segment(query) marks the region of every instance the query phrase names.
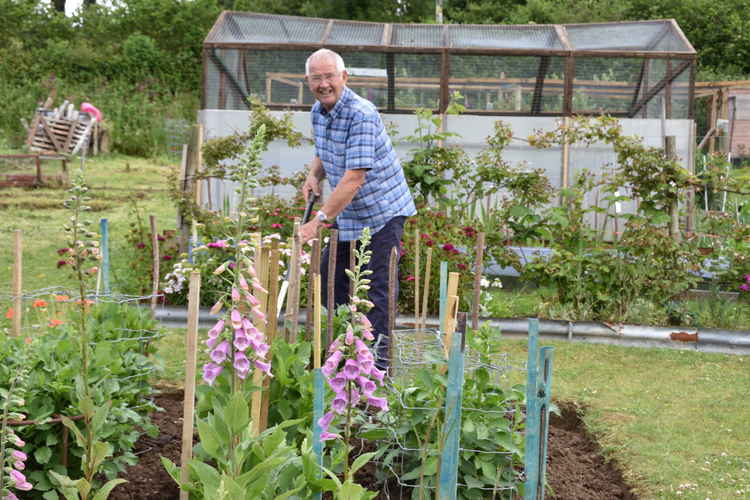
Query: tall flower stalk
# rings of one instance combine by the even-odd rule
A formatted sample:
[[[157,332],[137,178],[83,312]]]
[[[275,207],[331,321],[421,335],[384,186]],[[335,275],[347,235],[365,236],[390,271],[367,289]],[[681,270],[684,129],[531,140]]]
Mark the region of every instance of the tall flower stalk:
[[[12,490],[29,491],[34,487],[27,479],[22,471],[25,469],[26,454],[20,449],[26,444],[21,438],[17,436],[9,425],[9,421],[21,421],[25,419],[25,414],[21,412],[25,402],[23,398],[23,385],[29,370],[27,361],[28,344],[32,342],[30,338],[26,338],[18,350],[18,359],[11,376],[9,389],[0,389],[0,400],[2,404],[2,424],[0,428],[0,457],[2,457],[2,463],[0,467],[0,499],[5,500],[19,500]]]
[[[328,348],[328,356],[321,370],[334,393],[330,408],[318,422],[321,429],[321,441],[342,439],[345,451],[344,468],[344,482],[353,482],[354,468],[350,468],[347,458],[351,449],[350,443],[355,415],[363,407],[374,408],[378,411],[388,411],[387,398],[375,396],[375,391],[382,386],[385,374],[375,366],[375,359],[370,345],[374,338],[371,324],[366,314],[374,305],[366,298],[371,280],[366,277],[373,272],[365,268],[370,260],[372,252],[367,248],[371,239],[369,228],[365,228],[362,233],[359,248],[355,249],[355,269],[345,271],[353,283],[353,294],[348,305],[341,306],[337,312],[344,319],[342,331]],[[343,418],[344,433],[343,437],[331,428],[339,418]]]
[[[89,379],[90,351],[90,342],[86,321],[87,310],[91,301],[86,298],[87,285],[97,274],[100,255],[95,233],[89,230],[92,222],[83,218],[83,213],[91,209],[87,204],[90,200],[82,172],[80,169],[75,176],[70,191],[70,197],[65,203],[65,207],[71,211],[70,223],[64,226],[64,230],[69,234],[68,247],[62,254],[73,271],[78,284],[78,339],[81,356],[81,370],[76,379],[77,408],[83,418],[83,431],[69,418],[62,416],[63,424],[72,432],[78,445],[83,449],[82,466],[83,477],[75,480],[52,471],[49,472],[57,482],[66,498],[78,498],[85,500],[94,496],[98,499],[106,499],[113,488],[126,481],[122,479],[114,479],[107,482],[96,492],[94,488],[95,479],[104,460],[113,453],[113,448],[109,443],[99,440],[109,409],[109,404],[96,404]]]

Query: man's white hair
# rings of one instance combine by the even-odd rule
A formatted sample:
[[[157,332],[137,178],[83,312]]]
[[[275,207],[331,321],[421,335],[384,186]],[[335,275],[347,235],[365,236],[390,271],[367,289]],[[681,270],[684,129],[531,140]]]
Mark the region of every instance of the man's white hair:
[[[330,59],[334,59],[336,65],[336,69],[339,73],[345,70],[345,65],[342,57],[337,53],[329,49],[322,48],[318,50],[309,56],[306,61],[305,66],[305,75],[308,76],[310,64],[312,60],[325,58]]]

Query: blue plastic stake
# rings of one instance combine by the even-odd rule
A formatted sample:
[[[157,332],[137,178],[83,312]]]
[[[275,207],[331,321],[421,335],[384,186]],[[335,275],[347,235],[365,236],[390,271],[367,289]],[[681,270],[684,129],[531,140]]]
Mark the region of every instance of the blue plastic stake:
[[[542,378],[540,391],[538,393],[541,400],[539,433],[540,439],[538,452],[539,462],[539,470],[537,487],[538,497],[539,500],[544,500],[545,482],[547,455],[548,432],[549,422],[549,408],[551,397],[552,365],[554,353],[554,348],[546,346],[540,349],[540,366]]]
[[[448,264],[446,261],[441,261],[440,268],[440,287],[439,310],[440,332],[445,334],[445,318],[447,299]]]
[[[445,420],[443,432],[445,438],[440,467],[439,500],[455,500],[457,496],[457,478],[460,447],[462,396],[464,377],[464,339],[466,328],[466,313],[458,313],[457,330],[453,336],[449,359],[448,376],[445,409]]]
[[[102,218],[100,221],[100,250],[102,258],[102,281],[104,293],[106,296],[110,295],[110,277],[109,273],[110,267],[109,244],[109,240],[108,219]]]
[[[528,345],[526,410],[525,449],[525,465],[526,479],[524,493],[524,500],[537,500],[537,488],[539,481],[539,411],[539,403],[537,397],[538,369],[538,330],[539,326],[538,319],[528,318]]]
[[[313,404],[313,440],[312,447],[315,454],[319,466],[318,477],[322,476],[323,452],[321,438],[321,430],[318,421],[323,417],[324,396],[325,392],[324,379],[321,369],[318,368],[313,371],[314,377]],[[322,492],[317,492],[314,497],[317,500],[322,499]]]

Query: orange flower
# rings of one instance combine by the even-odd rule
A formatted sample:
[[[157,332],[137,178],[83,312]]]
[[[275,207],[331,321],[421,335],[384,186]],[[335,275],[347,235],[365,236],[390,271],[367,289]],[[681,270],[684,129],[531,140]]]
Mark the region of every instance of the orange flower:
[[[8,308],[7,313],[6,311],[5,318],[8,319],[12,319],[14,316],[14,312],[13,308]]]
[[[64,302],[69,300],[69,296],[65,295],[55,295],[55,301],[58,302]]]
[[[83,302],[83,304],[88,305],[94,304],[94,301],[89,299],[85,299]],[[81,304],[82,302],[80,299],[76,301],[77,304]]]
[[[55,327],[60,325],[64,323],[64,321],[55,318],[51,318],[49,323],[48,326],[51,327]]]
[[[32,305],[36,308],[42,307],[46,307],[48,305],[47,302],[41,299],[38,299],[34,301]]]

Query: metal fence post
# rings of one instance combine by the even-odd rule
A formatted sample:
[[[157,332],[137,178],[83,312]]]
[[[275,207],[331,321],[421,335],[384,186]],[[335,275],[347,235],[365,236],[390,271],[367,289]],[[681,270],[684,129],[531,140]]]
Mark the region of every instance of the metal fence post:
[[[445,408],[445,420],[443,434],[445,438],[440,467],[440,477],[438,499],[443,500],[455,500],[457,496],[457,481],[460,446],[462,396],[464,377],[464,352],[466,325],[467,317],[466,313],[458,313],[458,335],[452,336],[449,364]]]

